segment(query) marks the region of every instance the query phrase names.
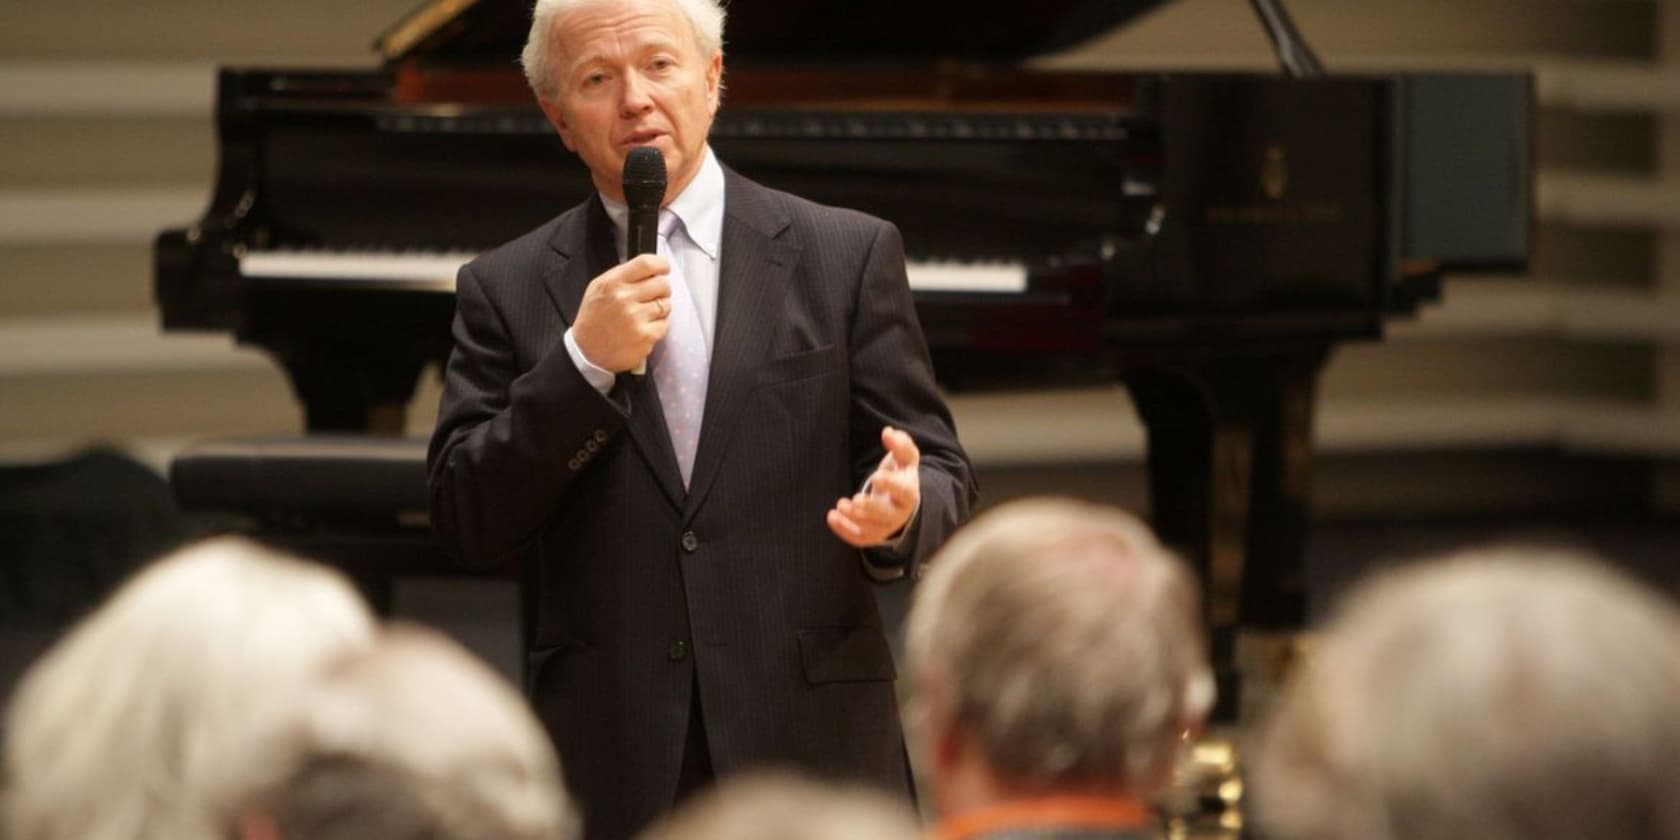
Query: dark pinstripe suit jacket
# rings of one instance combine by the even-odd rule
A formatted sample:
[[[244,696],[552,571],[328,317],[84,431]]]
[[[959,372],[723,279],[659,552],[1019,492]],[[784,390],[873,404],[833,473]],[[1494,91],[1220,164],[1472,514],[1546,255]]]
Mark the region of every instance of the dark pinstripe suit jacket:
[[[727,170],[718,309],[708,397],[691,486],[684,492],[651,377],[620,376],[609,400],[578,373],[560,341],[590,280],[615,261],[611,224],[595,198],[460,270],[455,338],[429,461],[434,522],[443,543],[468,563],[491,564],[536,541],[535,622],[529,672],[534,704],[555,739],[594,838],[624,838],[671,803],[693,688],[697,684],[713,761],[720,774],[771,762],[900,788],[908,785],[892,686],[894,667],[860,555],[830,534],[823,517],[836,498],[854,492],[882,455],[879,432],[887,423],[909,431],[922,449],[922,511],[911,544],[911,565],[938,545],[968,513],[975,491],[968,462],[936,386],[904,276],[902,244],[895,227],[863,214],[819,205],[760,186]]]

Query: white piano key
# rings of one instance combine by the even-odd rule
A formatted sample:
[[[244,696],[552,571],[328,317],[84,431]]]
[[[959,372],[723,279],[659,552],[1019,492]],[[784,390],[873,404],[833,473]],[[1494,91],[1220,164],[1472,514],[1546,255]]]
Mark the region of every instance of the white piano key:
[[[452,290],[457,270],[477,255],[463,252],[407,254],[402,253],[269,250],[248,252],[239,262],[241,273],[248,277],[347,281],[402,284],[422,284]],[[1009,262],[970,263],[953,261],[924,262],[912,261],[906,266],[910,288],[917,291],[984,293],[1021,293],[1027,290],[1027,272],[1024,264]]]
[[[477,255],[463,252],[432,253],[297,251],[249,251],[239,262],[241,273],[248,277],[356,281],[360,282],[435,285],[441,290],[453,290],[457,270]]]
[[[1021,293],[1027,290],[1027,272],[1024,264],[1011,262],[968,263],[964,262],[925,262],[911,261],[907,266],[909,285],[915,291],[979,292],[986,293]]]

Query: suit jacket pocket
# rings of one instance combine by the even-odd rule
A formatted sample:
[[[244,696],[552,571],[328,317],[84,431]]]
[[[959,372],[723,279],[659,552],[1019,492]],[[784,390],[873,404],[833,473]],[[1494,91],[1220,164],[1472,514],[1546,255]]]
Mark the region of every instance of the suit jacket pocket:
[[[836,343],[826,346],[785,356],[768,359],[762,371],[760,381],[765,384],[798,380],[813,377],[838,369],[842,361],[841,347]]]
[[[796,631],[806,680],[812,684],[839,682],[892,681],[896,675],[890,648],[880,628],[866,625],[853,627],[813,628]]]

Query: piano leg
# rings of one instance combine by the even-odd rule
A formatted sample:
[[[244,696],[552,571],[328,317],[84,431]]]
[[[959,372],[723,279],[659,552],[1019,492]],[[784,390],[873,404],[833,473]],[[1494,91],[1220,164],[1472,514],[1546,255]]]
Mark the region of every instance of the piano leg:
[[[1233,720],[1240,705],[1235,643],[1240,629],[1298,630],[1305,619],[1302,565],[1309,502],[1313,403],[1317,372],[1326,356],[1324,347],[1260,354],[1209,356],[1170,366],[1154,365],[1127,370],[1125,380],[1147,431],[1152,523],[1163,541],[1183,554],[1201,576],[1211,655],[1221,687],[1216,719]]]
[[[372,356],[359,348],[350,350],[305,342],[301,347],[272,347],[291,380],[295,395],[304,408],[305,429],[309,432],[359,432],[380,435],[402,435],[406,424],[406,407],[414,391],[424,359],[391,356]]]
[[[1251,504],[1247,543],[1248,573],[1244,576],[1240,612],[1243,626],[1259,630],[1300,631],[1306,622],[1306,579],[1304,559],[1307,544],[1313,458],[1313,427],[1317,380],[1327,354],[1324,350],[1276,358],[1254,376],[1270,376],[1267,386],[1254,395],[1257,401]]]
[[[454,342],[447,327],[455,307],[453,295],[388,293],[368,290],[278,286],[252,290],[245,302],[250,318],[239,330],[240,343],[261,347],[271,353],[289,376],[296,397],[303,406],[307,432],[355,432],[388,436],[401,435],[406,427],[407,407],[415,392],[421,370],[432,360],[446,360]]]

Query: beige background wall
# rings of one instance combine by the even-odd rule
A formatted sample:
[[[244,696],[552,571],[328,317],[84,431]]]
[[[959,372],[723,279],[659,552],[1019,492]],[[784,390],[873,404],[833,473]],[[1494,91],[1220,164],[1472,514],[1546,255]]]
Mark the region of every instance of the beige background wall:
[[[1673,230],[1680,226],[1673,112],[1680,109],[1675,5],[1657,0],[1293,0],[1295,20],[1331,68],[1514,67],[1536,69],[1541,97],[1540,238],[1534,277],[1450,280],[1443,304],[1392,330],[1389,341],[1339,351],[1326,376],[1320,420],[1320,446],[1330,453],[1503,452],[1540,447],[1664,462],[1680,452],[1680,267]],[[50,458],[95,441],[113,442],[159,465],[188,440],[215,436],[296,430],[301,423],[283,376],[264,357],[232,346],[226,336],[161,335],[151,299],[150,239],[159,229],[191,222],[203,209],[215,165],[210,96],[217,64],[372,67],[371,39],[411,6],[411,0],[256,2],[63,0],[8,3],[0,31],[0,460],[12,463]],[[1142,434],[1118,388],[1080,392],[960,398],[954,403],[963,435],[984,464],[1136,460]],[[1104,34],[1044,66],[1095,69],[1206,67],[1270,70],[1270,50],[1246,3],[1235,0],[1179,0],[1121,32]],[[411,433],[429,430],[437,389],[429,383],[410,410]],[[1521,468],[1487,479],[1490,495],[1521,479]],[[1366,498],[1395,496],[1394,482],[1371,481]],[[1419,474],[1394,480],[1436,487],[1440,479]],[[1344,487],[1325,502],[1349,504]]]

